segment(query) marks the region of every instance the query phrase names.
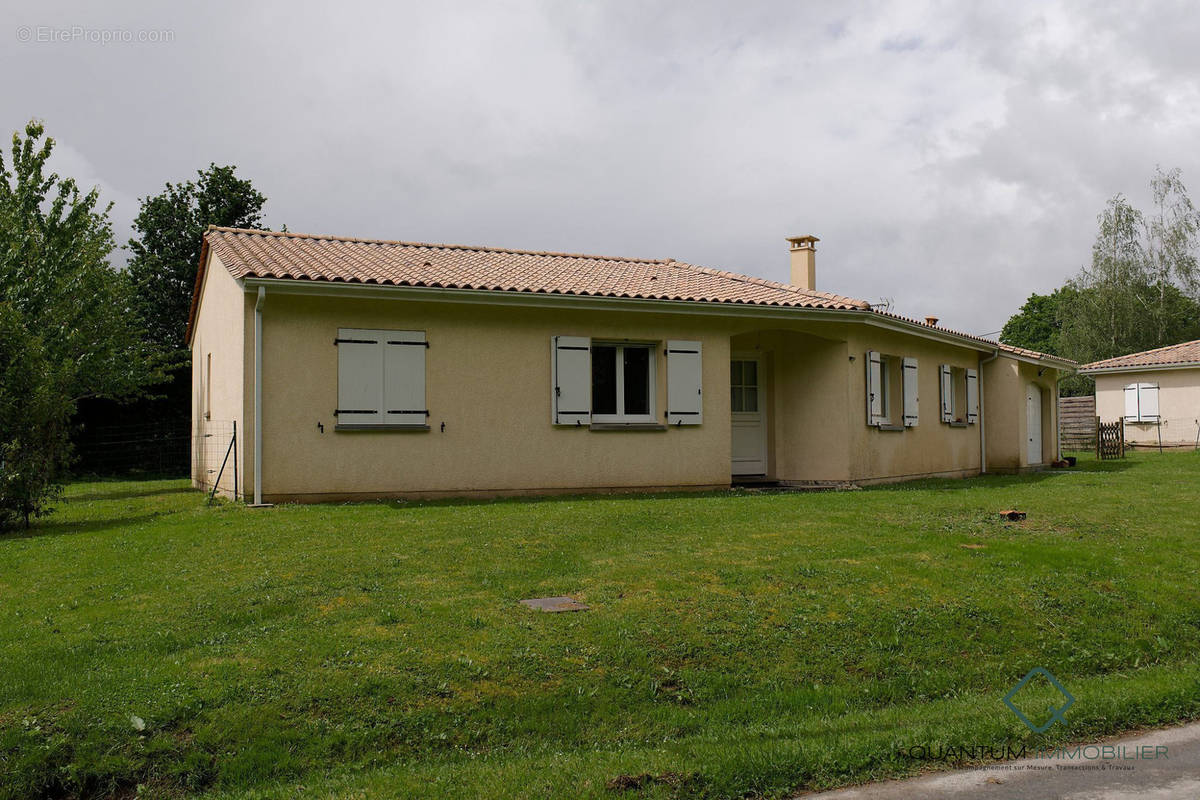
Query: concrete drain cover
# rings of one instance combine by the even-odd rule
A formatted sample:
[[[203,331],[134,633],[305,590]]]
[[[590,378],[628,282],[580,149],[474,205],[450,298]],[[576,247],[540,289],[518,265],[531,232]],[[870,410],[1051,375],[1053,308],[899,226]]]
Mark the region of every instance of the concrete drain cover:
[[[521,604],[530,608],[550,613],[581,611],[590,610],[588,606],[569,597],[562,596],[560,597],[551,597],[524,599],[520,600]]]

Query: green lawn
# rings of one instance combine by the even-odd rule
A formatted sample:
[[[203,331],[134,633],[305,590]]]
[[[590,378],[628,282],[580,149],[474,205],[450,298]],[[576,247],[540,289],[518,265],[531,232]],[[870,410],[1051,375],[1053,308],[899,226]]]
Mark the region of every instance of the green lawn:
[[[1200,716],[1200,453],[1148,454],[1039,475],[928,482],[842,493],[625,496],[472,503],[330,505],[252,510],[229,504],[210,507],[182,481],[80,483],[69,488],[69,501],[30,532],[0,538],[0,796],[105,796],[210,794],[222,797],[714,797],[769,796],[918,770],[899,750],[913,745],[1064,742]],[[1000,701],[1007,690],[1038,665],[1054,672],[1078,699],[1063,724],[1032,735]],[[543,614],[518,605],[521,597],[570,594],[592,605],[587,613]],[[1029,512],[1026,523],[1001,522],[995,512],[1012,506]]]

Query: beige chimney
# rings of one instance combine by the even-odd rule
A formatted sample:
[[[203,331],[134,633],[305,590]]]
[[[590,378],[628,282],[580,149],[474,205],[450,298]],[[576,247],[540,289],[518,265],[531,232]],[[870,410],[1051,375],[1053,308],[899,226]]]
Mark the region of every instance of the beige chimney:
[[[820,239],[810,235],[804,235],[787,238],[790,245],[791,273],[791,284],[805,290],[816,290],[815,261],[815,243]]]

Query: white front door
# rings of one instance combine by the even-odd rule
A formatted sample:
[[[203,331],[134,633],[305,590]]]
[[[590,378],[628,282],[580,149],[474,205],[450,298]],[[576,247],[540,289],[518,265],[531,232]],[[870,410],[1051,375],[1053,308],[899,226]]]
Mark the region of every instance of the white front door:
[[[1042,393],[1038,385],[1030,383],[1027,390],[1027,428],[1028,448],[1027,457],[1029,465],[1041,464],[1043,460],[1042,437]]]
[[[765,475],[767,471],[767,443],[765,417],[765,394],[762,388],[762,372],[760,359],[756,357],[735,357],[731,361],[732,475]]]

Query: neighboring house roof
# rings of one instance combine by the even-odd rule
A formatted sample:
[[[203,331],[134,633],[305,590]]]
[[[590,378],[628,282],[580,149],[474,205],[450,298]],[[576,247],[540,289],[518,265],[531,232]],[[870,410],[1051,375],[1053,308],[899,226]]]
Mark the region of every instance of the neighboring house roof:
[[[1141,371],[1148,369],[1158,369],[1200,366],[1200,339],[1089,363],[1079,368],[1082,373],[1101,372]]]
[[[209,252],[214,253],[236,279],[261,278],[352,284],[672,301],[848,311],[870,313],[1035,360],[1051,360],[1073,367],[1072,362],[873,309],[868,302],[830,293],[805,290],[792,285],[667,259],[655,260],[468,246],[350,238],[217,227],[206,230],[189,321],[189,341]]]

